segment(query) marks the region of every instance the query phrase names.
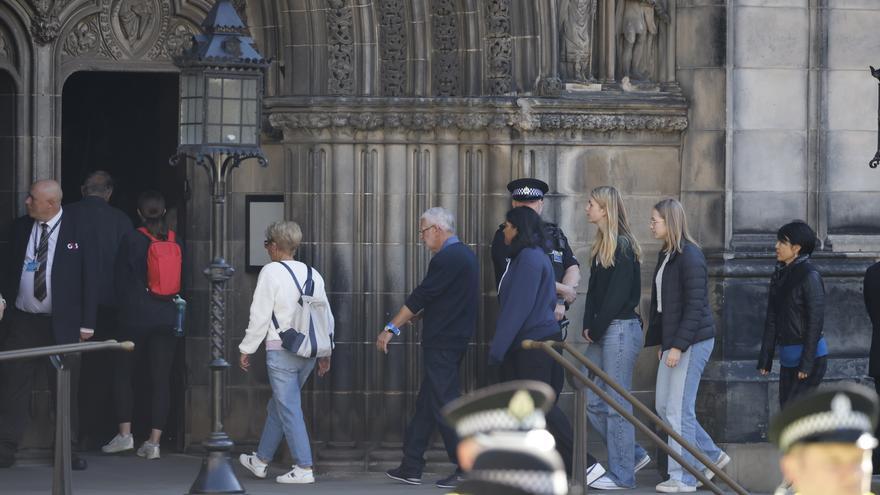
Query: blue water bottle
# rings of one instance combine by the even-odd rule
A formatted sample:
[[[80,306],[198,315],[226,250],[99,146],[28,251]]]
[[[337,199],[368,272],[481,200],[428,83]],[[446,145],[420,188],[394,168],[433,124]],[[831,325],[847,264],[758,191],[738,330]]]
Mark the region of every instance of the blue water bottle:
[[[175,336],[180,337],[184,337],[184,328],[186,309],[187,302],[178,294],[174,296],[172,300],[175,304],[177,308],[177,321],[175,326],[174,331]]]

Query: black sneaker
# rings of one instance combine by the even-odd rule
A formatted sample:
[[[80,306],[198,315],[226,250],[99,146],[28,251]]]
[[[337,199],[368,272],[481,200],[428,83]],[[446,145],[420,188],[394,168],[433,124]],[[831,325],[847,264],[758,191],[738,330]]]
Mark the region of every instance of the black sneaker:
[[[456,470],[453,474],[436,482],[435,486],[439,488],[449,489],[456,488],[459,483],[463,481],[463,477],[461,471]]]
[[[407,472],[402,466],[400,467],[388,470],[385,474],[390,478],[407,484],[416,485],[421,485],[421,475],[413,472]]]

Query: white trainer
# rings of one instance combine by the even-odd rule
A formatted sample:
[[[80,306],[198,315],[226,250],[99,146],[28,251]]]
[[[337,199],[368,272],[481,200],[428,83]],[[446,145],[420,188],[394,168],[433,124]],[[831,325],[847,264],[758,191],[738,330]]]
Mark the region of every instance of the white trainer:
[[[719,470],[723,470],[732,460],[729,455],[722,451],[718,458],[714,464]],[[707,479],[712,480],[716,474],[713,471],[707,468],[703,472]],[[697,487],[702,487],[703,483],[697,480]]]
[[[246,454],[241,454],[239,457],[240,464],[250,471],[255,476],[262,479],[267,477],[268,464],[263,462],[255,453],[250,455]]]
[[[118,434],[107,444],[100,449],[105,453],[116,453],[134,449],[133,436],[130,434],[123,436]]]
[[[602,490],[622,490],[627,488],[616,484],[610,477],[603,475],[595,481],[593,483],[589,484],[589,488],[593,489]]]
[[[670,479],[665,481],[658,484],[655,488],[657,492],[666,493],[683,493],[696,492],[696,486],[690,486],[683,483],[677,480]]]
[[[294,465],[292,470],[282,475],[276,477],[276,482],[286,484],[307,484],[315,482],[314,476],[312,470],[300,468],[298,465]]]
[[[635,464],[634,468],[634,472],[638,472],[644,468],[649,464],[651,460],[650,456],[647,454],[642,458]]]
[[[137,455],[140,457],[143,457],[149,460],[156,459],[160,459],[160,448],[159,444],[155,444],[145,441],[142,445],[137,451]]]
[[[598,462],[597,462],[586,468],[586,477],[588,486],[589,486],[604,475],[606,471],[602,465]]]

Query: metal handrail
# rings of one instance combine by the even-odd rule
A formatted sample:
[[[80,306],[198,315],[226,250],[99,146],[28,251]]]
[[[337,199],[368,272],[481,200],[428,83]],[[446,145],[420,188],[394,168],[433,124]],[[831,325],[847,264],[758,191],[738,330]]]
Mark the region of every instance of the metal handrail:
[[[698,479],[706,488],[719,495],[724,493],[698,469],[688,463],[652,430],[634,415],[625,409],[613,398],[579,370],[576,366],[559,354],[554,348],[560,348],[566,350],[595,375],[608,385],[649,419],[711,471],[738,495],[749,495],[749,493],[701,452],[685,440],[651,410],[597,366],[566,342],[524,340],[521,345],[525,349],[542,349],[558,362],[577,379],[651,440]],[[587,490],[585,480],[583,490]]]
[[[113,340],[98,342],[88,342],[48,346],[22,349],[0,352],[0,362],[19,359],[30,359],[49,356],[58,358],[52,360],[57,370],[56,387],[56,436],[55,440],[52,495],[72,495],[71,481],[70,408],[70,370],[65,363],[65,358],[69,354],[109,350],[133,351],[135,346],[131,341],[118,342]]]

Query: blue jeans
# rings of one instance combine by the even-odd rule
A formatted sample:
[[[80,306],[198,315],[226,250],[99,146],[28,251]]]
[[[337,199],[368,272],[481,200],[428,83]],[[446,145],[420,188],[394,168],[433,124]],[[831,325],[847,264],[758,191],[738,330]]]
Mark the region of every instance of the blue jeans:
[[[587,391],[588,420],[607,444],[609,469],[606,473],[617,485],[630,488],[635,486],[634,465],[648,454],[642,447],[635,443],[635,431],[633,425],[624,418],[594,393]],[[607,332],[601,340],[588,346],[585,355],[625,389],[631,392],[632,386],[633,369],[643,343],[642,327],[637,319],[628,320],[613,320],[609,326]],[[632,405],[596,376],[593,381],[629,412],[632,412]]]
[[[267,462],[272,460],[282,438],[286,438],[290,452],[299,467],[310,467],[313,463],[308,434],[301,405],[301,390],[315,366],[316,360],[303,358],[285,350],[269,350],[266,357],[269,379],[273,394],[267,405],[267,416],[257,451],[258,458]]]
[[[712,461],[717,460],[721,454],[721,450],[713,441],[697,421],[695,410],[695,403],[702,373],[714,347],[714,337],[694,344],[682,353],[680,361],[676,367],[670,368],[665,363],[669,351],[663,351],[659,365],[656,390],[656,408],[658,415],[689,443],[695,446]],[[668,473],[671,478],[689,486],[696,486],[696,478],[670,457],[668,461]],[[683,457],[689,464],[702,470],[707,469],[671,438],[668,445]]]

